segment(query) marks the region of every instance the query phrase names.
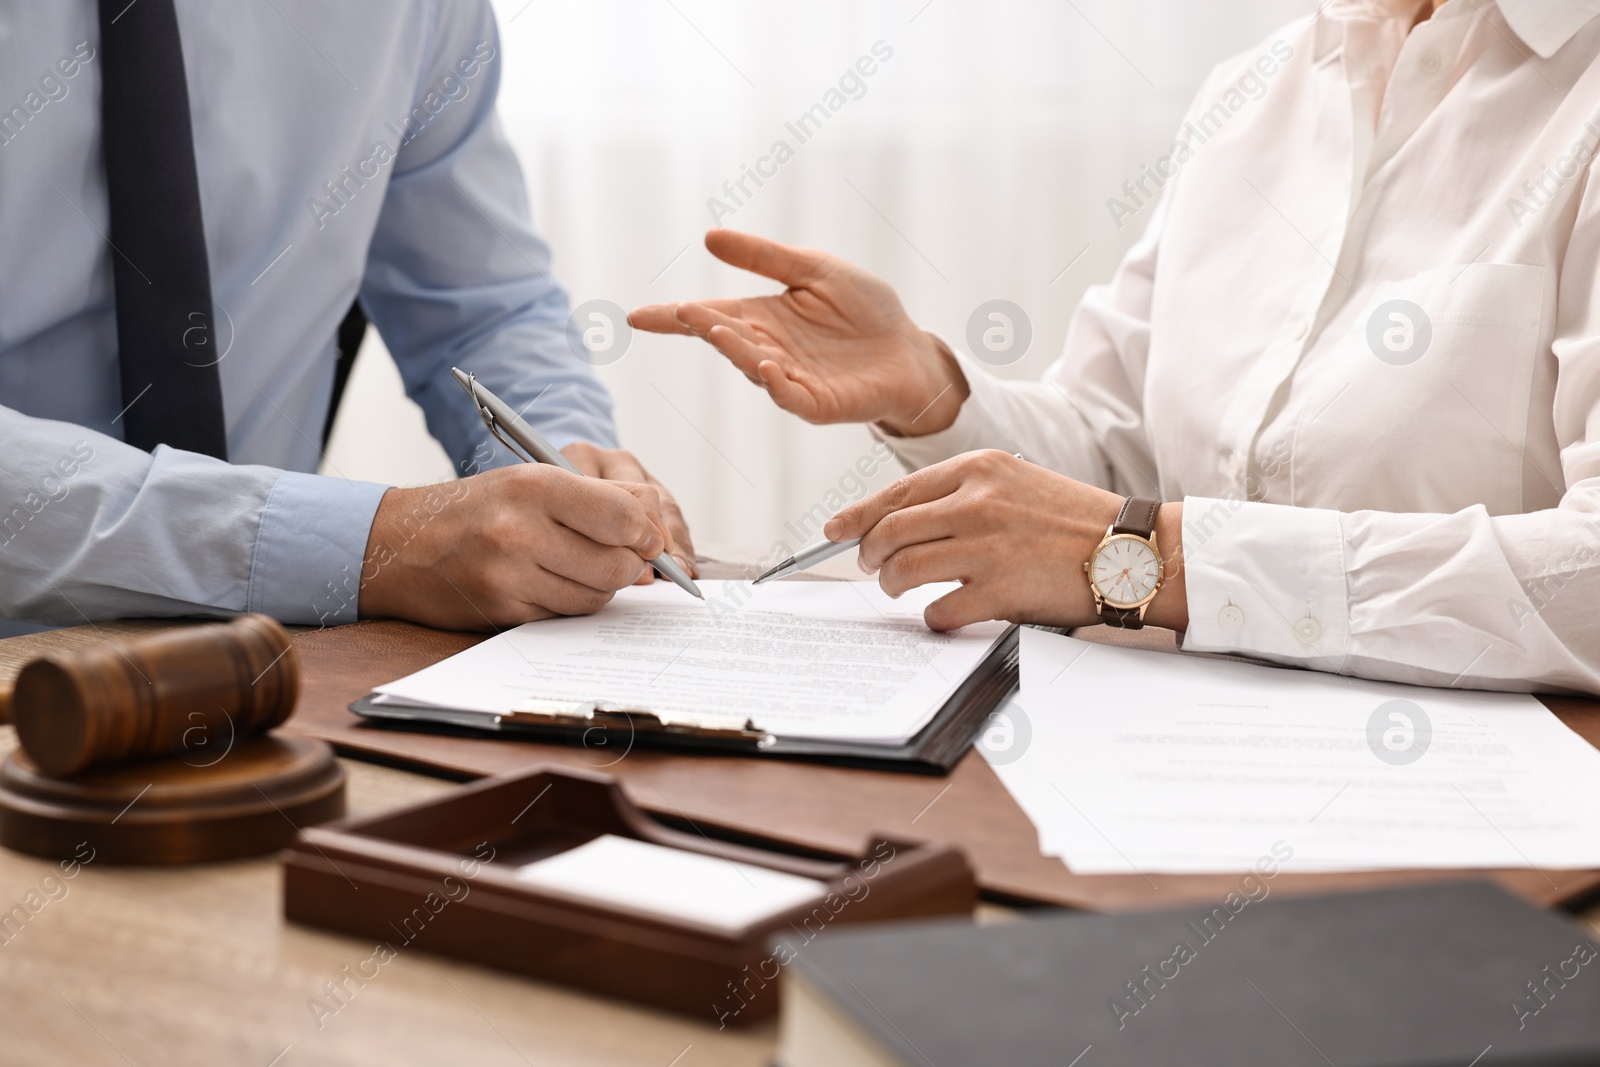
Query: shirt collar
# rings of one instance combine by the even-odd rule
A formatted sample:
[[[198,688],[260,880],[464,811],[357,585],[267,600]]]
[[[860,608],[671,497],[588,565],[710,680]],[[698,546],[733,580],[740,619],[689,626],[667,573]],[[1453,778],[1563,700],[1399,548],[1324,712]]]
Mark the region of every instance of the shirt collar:
[[[1510,29],[1542,59],[1550,58],[1595,17],[1600,14],[1600,0],[1452,0],[1452,6],[1464,5],[1475,10],[1496,2]],[[1379,21],[1412,13],[1420,6],[1419,0],[1328,0],[1317,18],[1315,52],[1318,59],[1337,46],[1344,36],[1340,22],[1355,19]]]
[[[1510,28],[1543,59],[1549,59],[1600,12],[1600,0],[1498,0],[1498,5]]]

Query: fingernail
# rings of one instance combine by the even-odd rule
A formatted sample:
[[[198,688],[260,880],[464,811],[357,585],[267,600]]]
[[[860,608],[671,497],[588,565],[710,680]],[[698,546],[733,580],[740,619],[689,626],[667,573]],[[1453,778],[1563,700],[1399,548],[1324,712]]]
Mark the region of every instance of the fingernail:
[[[831,540],[839,540],[838,535],[843,531],[843,525],[839,519],[835,518],[831,518],[825,524],[823,531],[825,536]]]

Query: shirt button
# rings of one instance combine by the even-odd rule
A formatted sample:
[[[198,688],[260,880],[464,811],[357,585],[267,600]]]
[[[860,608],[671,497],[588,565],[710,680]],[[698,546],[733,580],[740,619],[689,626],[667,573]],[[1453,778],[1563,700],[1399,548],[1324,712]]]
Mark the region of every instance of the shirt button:
[[[1229,629],[1237,629],[1243,625],[1245,618],[1242,609],[1235,605],[1229,604],[1220,609],[1217,616],[1218,622],[1222,627]]]
[[[1420,67],[1423,73],[1430,76],[1436,74],[1441,69],[1442,63],[1438,54],[1434,52],[1428,52],[1421,58]]]
[[[1310,326],[1308,321],[1303,320],[1295,325],[1293,332],[1293,339],[1297,341],[1302,340],[1308,335]]]
[[[1304,644],[1311,645],[1315,644],[1322,634],[1322,629],[1319,623],[1313,617],[1307,616],[1295,622],[1293,628],[1296,635]]]

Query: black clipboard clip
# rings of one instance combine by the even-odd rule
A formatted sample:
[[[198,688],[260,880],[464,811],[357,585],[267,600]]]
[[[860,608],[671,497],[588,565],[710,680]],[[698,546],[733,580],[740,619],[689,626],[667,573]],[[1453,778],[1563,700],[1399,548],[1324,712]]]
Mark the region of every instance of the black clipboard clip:
[[[776,742],[773,735],[756,727],[750,719],[736,716],[668,713],[639,708],[630,708],[607,701],[574,702],[534,698],[515,705],[511,711],[495,716],[495,726],[529,727],[574,730],[625,728],[632,734],[654,734],[723,742],[743,742],[758,748],[767,748]]]

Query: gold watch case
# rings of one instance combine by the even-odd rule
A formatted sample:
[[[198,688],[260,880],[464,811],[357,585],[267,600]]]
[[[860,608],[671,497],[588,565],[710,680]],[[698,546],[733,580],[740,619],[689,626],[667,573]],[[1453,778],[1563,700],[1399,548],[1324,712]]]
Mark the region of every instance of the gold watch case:
[[[1164,561],[1154,535],[1147,539],[1131,533],[1114,533],[1114,527],[1108,527],[1106,535],[1091,553],[1089,559],[1083,563],[1083,569],[1095,600],[1097,614],[1104,604],[1120,610],[1139,609],[1142,619],[1144,609],[1159,593],[1164,583],[1165,575]],[[1096,561],[1104,550],[1119,541],[1135,542],[1148,548],[1153,553],[1156,563],[1156,576],[1154,586],[1150,593],[1139,599],[1131,602],[1120,601],[1106,595],[1097,584],[1094,577]]]

